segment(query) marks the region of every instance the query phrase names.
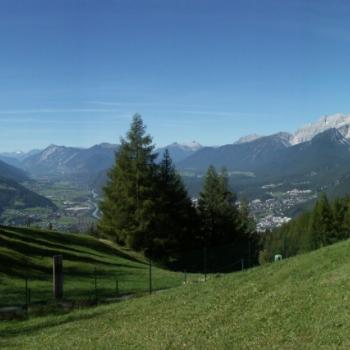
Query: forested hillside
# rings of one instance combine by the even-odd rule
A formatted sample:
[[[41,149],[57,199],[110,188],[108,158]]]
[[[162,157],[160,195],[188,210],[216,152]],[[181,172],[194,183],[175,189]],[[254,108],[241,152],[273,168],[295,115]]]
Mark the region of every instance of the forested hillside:
[[[27,174],[23,171],[0,160],[0,215],[6,208],[17,209],[22,209],[30,207],[46,207],[55,208],[54,204],[50,200],[35,193],[29,190],[19,183],[29,179],[28,178]]]
[[[28,177],[26,173],[22,170],[9,164],[4,162],[5,161],[0,160],[0,177],[2,178],[6,178],[17,182],[21,182],[27,179]]]
[[[295,255],[320,248],[348,238],[350,237],[350,198],[349,196],[329,201],[326,195],[323,192],[312,209],[303,213],[288,223],[273,231],[265,233],[263,237],[263,242],[264,249],[261,253],[260,258],[261,262],[272,261],[274,254],[281,254],[286,257]]]
[[[33,192],[16,182],[5,178],[0,178],[0,213],[7,208],[19,209],[18,210],[30,207],[44,207],[55,208],[55,205],[48,199]]]

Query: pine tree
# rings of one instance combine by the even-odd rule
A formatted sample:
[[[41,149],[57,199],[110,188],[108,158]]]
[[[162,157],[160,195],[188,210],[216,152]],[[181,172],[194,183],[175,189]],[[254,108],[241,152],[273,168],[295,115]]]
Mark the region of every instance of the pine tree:
[[[342,226],[343,230],[343,238],[347,238],[350,237],[350,201],[349,197],[345,199],[345,204],[343,222]]]
[[[327,197],[323,192],[319,198],[312,213],[310,223],[310,233],[309,249],[316,249],[324,246],[333,242],[334,230],[334,220],[332,210]]]
[[[140,115],[134,115],[130,129],[125,139],[121,138],[121,143],[115,165],[110,171],[108,175],[109,179],[104,189],[104,197],[100,205],[103,215],[99,223],[99,230],[112,237],[118,242],[138,250],[147,248],[151,243],[156,219],[155,188],[156,168],[154,163],[156,156],[153,152],[154,148],[151,137],[146,134],[145,127]]]
[[[198,207],[200,215],[203,234],[203,244],[206,246],[211,244],[215,237],[218,225],[216,221],[218,218],[216,214],[219,210],[220,201],[222,201],[222,195],[220,192],[220,186],[219,177],[214,167],[210,166],[207,172],[204,180],[203,189],[200,195],[198,203]]]
[[[259,261],[259,252],[261,248],[261,239],[258,235],[256,229],[256,223],[254,219],[250,214],[249,205],[248,201],[244,198],[240,199],[239,211],[240,233],[239,243],[241,250],[248,259],[249,267]]]
[[[256,223],[254,219],[250,214],[248,201],[244,198],[243,197],[240,201],[239,212],[240,216],[240,220],[242,232],[243,232],[248,235],[255,234],[256,230]]]
[[[239,213],[236,204],[236,198],[234,194],[229,188],[227,171],[223,170],[222,174],[218,174],[213,166],[210,166],[204,180],[203,190],[200,194],[199,203],[199,211],[202,225],[203,243],[206,246],[222,244],[232,242],[238,238],[239,230]]]
[[[333,219],[334,223],[333,224],[333,233],[334,231],[333,243],[342,239],[346,238],[346,230],[347,230],[344,224],[345,223],[346,213],[348,208],[347,207],[346,201],[344,199],[340,199],[338,198],[332,203]]]
[[[173,253],[183,251],[190,248],[194,243],[195,238],[194,234],[196,219],[196,212],[190,199],[180,176],[176,171],[169,154],[168,150],[165,150],[163,158],[159,166],[158,173],[157,187],[158,199],[157,221],[154,245],[154,255],[163,256],[168,256]]]

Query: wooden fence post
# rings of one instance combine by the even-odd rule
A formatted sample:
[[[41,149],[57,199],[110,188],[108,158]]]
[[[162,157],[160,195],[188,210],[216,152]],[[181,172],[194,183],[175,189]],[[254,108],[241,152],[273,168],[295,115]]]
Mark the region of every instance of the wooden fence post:
[[[53,295],[55,299],[61,299],[63,296],[63,260],[62,255],[55,255],[57,256],[53,256]]]

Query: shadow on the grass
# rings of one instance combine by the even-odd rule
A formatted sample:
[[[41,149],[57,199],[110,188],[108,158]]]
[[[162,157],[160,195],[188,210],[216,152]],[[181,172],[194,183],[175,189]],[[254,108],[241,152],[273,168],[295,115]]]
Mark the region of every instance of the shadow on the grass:
[[[63,252],[59,250],[41,248],[36,246],[30,245],[20,241],[16,241],[0,236],[0,246],[13,250],[29,257],[32,256],[51,257],[58,254],[63,255],[64,260],[81,263],[86,263],[95,266],[101,265],[113,267],[122,267],[135,269],[136,268],[144,268],[140,266],[131,266],[127,264],[121,264],[114,262],[108,262],[99,260],[92,257],[73,254],[68,252]],[[4,256],[0,255],[0,271],[15,277],[24,277],[28,275],[28,271],[32,274],[36,272],[47,274],[51,272],[52,266],[43,266],[32,262],[28,260],[26,261],[17,259],[8,255]],[[78,271],[78,276],[85,273],[82,271]]]
[[[127,259],[136,262],[140,263],[144,263],[144,262],[121,251],[117,249],[103,243],[91,237],[87,236],[78,235],[62,233],[53,231],[49,231],[41,232],[37,230],[33,230],[28,228],[14,228],[4,227],[0,226],[0,231],[9,232],[23,233],[24,240],[28,235],[31,237],[38,237],[46,241],[49,241],[65,245],[74,245],[92,249],[98,252]]]
[[[37,318],[37,323],[33,325],[27,323],[31,321],[26,320],[18,322],[8,323],[10,326],[5,329],[0,330],[0,339],[8,338],[12,338],[21,335],[32,335],[37,332],[53,327],[58,326],[65,324],[82,320],[87,320],[103,314],[106,312],[104,311],[95,309],[91,311],[87,314],[76,313],[72,313],[62,316],[48,320],[44,318],[43,319]]]
[[[44,246],[55,250],[59,250],[70,251],[80,254],[86,254],[98,256],[101,256],[101,255],[94,254],[90,252],[87,253],[84,249],[80,249],[72,248],[71,246],[58,243],[53,243],[47,240],[42,239],[27,235],[19,234],[18,232],[10,231],[0,231],[0,234],[6,237],[10,238],[31,244],[34,244]],[[102,257],[106,257],[104,256],[102,254]]]

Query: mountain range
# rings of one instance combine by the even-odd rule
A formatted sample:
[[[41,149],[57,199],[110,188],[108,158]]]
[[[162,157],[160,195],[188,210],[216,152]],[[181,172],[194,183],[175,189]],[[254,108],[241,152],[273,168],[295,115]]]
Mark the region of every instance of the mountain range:
[[[254,171],[258,169],[263,165],[270,162],[273,155],[282,151],[290,146],[289,139],[289,134],[283,133],[258,138],[252,141],[247,142],[230,144],[218,147],[204,147],[199,150],[177,164],[179,169],[193,171],[199,173],[204,173],[210,164],[218,168],[224,167],[233,171]]]
[[[105,143],[86,149],[71,147],[52,145],[43,150],[25,158],[21,163],[21,168],[23,169],[35,177],[66,177],[79,176],[87,180],[93,179],[99,173],[111,167],[115,160],[115,154],[119,146]]]
[[[214,147],[205,147],[194,141],[188,144],[173,143],[168,146],[156,150],[160,157],[167,147],[179,171],[184,175],[201,176],[211,164],[218,168],[226,167],[231,174],[240,177],[237,181],[238,186],[242,183],[257,186],[265,182],[290,179],[292,178],[315,183],[320,187],[329,186],[331,182],[339,184],[350,172],[350,115],[340,114],[323,117],[315,123],[307,125],[293,134],[282,132],[268,136],[250,135],[241,138],[237,141],[226,145]],[[106,171],[113,165],[119,145],[104,143],[85,149],[81,148],[52,145],[41,151],[36,150],[27,154],[0,154],[0,158],[24,170],[16,170],[23,175],[23,171],[27,172],[32,177],[68,177],[80,178],[92,186],[96,184],[101,187],[106,178]]]
[[[171,157],[174,162],[177,163],[187,158],[198,151],[199,150],[203,148],[203,146],[197,142],[195,141],[191,141],[193,142],[181,144],[176,142],[175,142],[165,147],[156,149],[156,153],[160,154],[159,155],[159,159],[164,153],[165,149],[167,149],[168,150]]]
[[[305,174],[312,172],[321,172],[331,168],[339,168],[347,166],[350,162],[350,116],[342,115],[334,115],[329,117],[323,117],[316,123],[298,130],[295,134],[291,134],[283,132],[268,136],[247,137],[245,142],[241,140],[232,144],[216,147],[204,147],[177,164],[179,169],[185,171],[204,172],[210,164],[219,168],[224,167],[231,171],[252,172],[265,176],[269,175],[282,176]]]
[[[0,158],[9,164],[20,168],[35,178],[41,177],[62,178],[67,178],[78,177],[83,181],[91,183],[100,182],[99,178],[105,178],[105,172],[115,163],[115,156],[118,150],[119,145],[103,143],[89,148],[82,148],[52,145],[49,146],[43,150],[31,152],[21,157],[11,157],[11,154],[0,154]],[[176,163],[188,157],[203,147],[195,141],[188,144],[173,143],[167,147],[171,156]],[[160,160],[166,148],[160,148],[156,150],[159,156]]]
[[[309,141],[314,137],[319,134],[323,132],[333,128],[338,130],[345,138],[350,138],[350,115],[337,113],[338,114],[329,115],[321,117],[317,122],[308,124],[299,129],[293,134],[288,133],[284,133],[288,137],[290,145],[294,145],[305,142]],[[255,134],[244,136],[234,143],[239,144],[254,141],[265,136]]]
[[[296,188],[312,190],[315,194],[323,190],[333,197],[350,193],[350,116],[337,114],[329,117],[323,117],[317,122],[300,129],[295,134],[279,133],[273,135],[248,138],[244,141],[218,147],[205,147],[178,163],[177,168],[184,174],[190,173],[199,176],[204,173],[209,165],[213,165],[219,168],[225,167],[230,172],[233,186],[239,193],[251,199],[265,196],[272,191],[262,190],[266,184],[282,184],[278,191],[283,192]],[[191,184],[191,188],[196,188],[194,194],[198,193],[200,186],[193,180],[184,179]]]

